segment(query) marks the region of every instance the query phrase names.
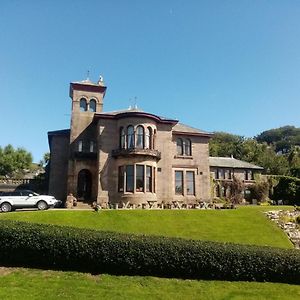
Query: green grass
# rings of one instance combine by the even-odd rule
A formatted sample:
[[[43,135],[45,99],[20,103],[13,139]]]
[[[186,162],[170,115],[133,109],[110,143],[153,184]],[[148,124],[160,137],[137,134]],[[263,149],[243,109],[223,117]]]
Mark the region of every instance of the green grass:
[[[20,269],[0,268],[0,299],[19,299],[26,300],[45,299],[49,300],[54,299],[165,299],[208,299],[212,300],[216,299],[253,299],[257,300],[262,299],[266,299],[291,300],[300,298],[300,286],[283,284],[269,283],[228,282],[220,281],[207,281],[187,280],[169,279],[150,277],[138,277],[101,275],[93,276],[89,274],[70,272],[45,271],[30,269]]]
[[[239,208],[235,210],[162,210],[104,210],[98,213],[91,211],[56,211],[58,210],[23,212],[16,212],[5,214],[0,214],[0,219],[9,219],[33,222],[54,224],[96,229],[97,230],[104,230],[142,234],[167,236],[235,243],[273,246],[285,248],[292,248],[292,245],[284,233],[261,212],[275,208],[273,207],[256,207],[251,207]]]
[[[285,300],[300,299],[300,286],[275,283],[208,281],[170,279],[152,277],[99,275],[95,276],[88,274],[72,272],[43,271],[39,270],[15,268],[0,268],[0,299],[94,299],[223,299],[276,299]],[[237,210],[200,210],[181,211],[177,210],[151,211],[127,210],[121,211],[102,211],[98,213],[87,211],[58,211],[54,210],[44,211],[4,213],[0,214],[0,219],[9,219],[50,224],[66,225],[94,229],[168,236],[236,243],[275,246],[286,248],[292,248],[291,244],[281,230],[264,216],[263,211],[286,208],[287,207],[239,207]]]

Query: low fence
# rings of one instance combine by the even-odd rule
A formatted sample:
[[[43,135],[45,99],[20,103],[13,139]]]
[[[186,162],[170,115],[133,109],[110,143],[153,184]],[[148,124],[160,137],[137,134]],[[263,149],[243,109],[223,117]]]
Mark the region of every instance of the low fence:
[[[27,189],[32,190],[39,193],[46,193],[47,191],[47,184],[45,180],[41,179],[28,179],[20,178],[22,179],[12,178],[8,179],[4,178],[0,178],[0,191],[13,191],[17,189]]]

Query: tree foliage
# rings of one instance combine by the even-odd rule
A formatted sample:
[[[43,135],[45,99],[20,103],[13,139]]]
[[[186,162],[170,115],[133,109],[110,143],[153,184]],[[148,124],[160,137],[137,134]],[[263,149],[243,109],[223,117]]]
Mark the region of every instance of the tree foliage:
[[[292,126],[288,126],[277,129],[266,131],[255,138],[247,138],[240,136],[222,132],[216,132],[210,143],[210,156],[221,156],[228,157],[232,155],[237,159],[243,160],[263,167],[266,174],[288,175],[300,178],[300,147],[296,143],[300,144],[300,139],[297,134],[300,129]],[[283,134],[288,134],[287,139]]]
[[[10,144],[4,147],[5,148],[0,147],[0,176],[13,177],[24,173],[25,170],[29,170],[31,167],[32,161],[32,157],[31,153],[26,151],[24,148],[20,148],[14,149],[14,147]]]
[[[259,180],[258,180],[253,184],[248,187],[248,188],[251,192],[251,197],[259,202],[264,202],[268,200],[269,196],[269,191],[270,187],[269,183],[267,179],[261,179]]]
[[[293,126],[285,126],[279,128],[268,130],[263,132],[257,136],[256,135],[256,140],[261,143],[265,142],[269,145],[275,146],[274,147],[276,152],[285,153],[287,153],[292,150],[293,147],[297,145],[300,146],[300,128],[297,128]]]

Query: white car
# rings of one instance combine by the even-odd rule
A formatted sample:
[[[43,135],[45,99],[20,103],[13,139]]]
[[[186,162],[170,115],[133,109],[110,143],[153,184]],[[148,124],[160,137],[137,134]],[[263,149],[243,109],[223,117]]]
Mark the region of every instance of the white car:
[[[60,200],[55,199],[55,197],[47,195],[40,195],[32,191],[28,190],[18,190],[11,192],[0,192],[0,211],[5,212],[9,212],[12,210],[19,208],[37,208],[40,210],[44,210],[50,207],[60,206],[61,202]]]

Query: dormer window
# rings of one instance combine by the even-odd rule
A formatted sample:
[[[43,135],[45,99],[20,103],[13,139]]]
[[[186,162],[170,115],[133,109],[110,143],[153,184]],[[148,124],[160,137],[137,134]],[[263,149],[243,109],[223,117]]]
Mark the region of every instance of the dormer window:
[[[91,99],[89,103],[89,111],[92,112],[96,112],[96,100],[92,99]]]
[[[87,102],[85,98],[81,98],[80,101],[80,111],[87,111]]]

